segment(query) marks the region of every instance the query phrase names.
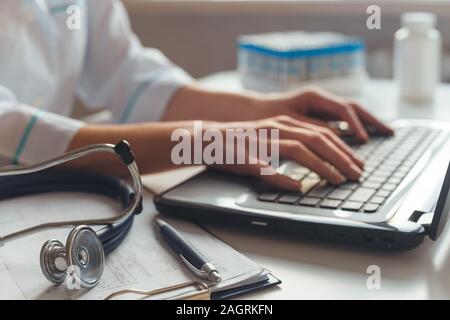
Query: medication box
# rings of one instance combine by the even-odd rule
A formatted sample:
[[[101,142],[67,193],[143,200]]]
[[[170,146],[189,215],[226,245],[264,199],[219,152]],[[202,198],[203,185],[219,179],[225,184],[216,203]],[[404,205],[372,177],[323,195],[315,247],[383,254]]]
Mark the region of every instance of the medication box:
[[[363,42],[358,38],[335,33],[325,32],[312,33],[299,31],[240,36],[238,40],[238,67],[242,83],[244,88],[265,92],[273,92],[290,90],[311,84],[315,84],[339,94],[358,94],[362,89],[366,78],[365,63],[365,47]]]

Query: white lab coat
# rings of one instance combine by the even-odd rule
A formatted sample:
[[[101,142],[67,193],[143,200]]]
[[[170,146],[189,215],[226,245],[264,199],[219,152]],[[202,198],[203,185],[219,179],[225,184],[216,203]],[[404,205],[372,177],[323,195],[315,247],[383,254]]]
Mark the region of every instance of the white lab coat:
[[[74,135],[85,123],[70,118],[75,95],[91,110],[105,107],[111,111],[114,123],[127,123],[159,120],[167,103],[178,88],[193,80],[183,71],[174,65],[157,50],[142,47],[135,34],[131,31],[128,17],[122,3],[117,0],[0,0],[0,155],[11,158],[16,163],[35,163],[64,153]],[[67,9],[72,5],[77,5],[80,10],[81,29],[73,29],[73,12]],[[66,25],[70,16],[72,24]]]

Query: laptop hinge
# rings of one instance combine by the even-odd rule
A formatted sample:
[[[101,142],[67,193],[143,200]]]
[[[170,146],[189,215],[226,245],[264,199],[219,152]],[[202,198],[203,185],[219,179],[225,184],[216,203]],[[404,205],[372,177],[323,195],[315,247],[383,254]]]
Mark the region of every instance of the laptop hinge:
[[[435,212],[433,212],[414,211],[412,215],[409,220],[417,223],[421,225],[425,228],[425,233],[429,234],[431,224],[433,219],[434,213]]]
[[[423,212],[418,219],[417,222],[418,223],[425,227],[425,228],[429,228],[431,225],[433,219],[434,213],[435,212]]]
[[[431,225],[431,223],[433,220],[434,212],[428,212],[418,211],[414,211],[410,219],[411,220],[420,224],[428,231],[428,229]]]

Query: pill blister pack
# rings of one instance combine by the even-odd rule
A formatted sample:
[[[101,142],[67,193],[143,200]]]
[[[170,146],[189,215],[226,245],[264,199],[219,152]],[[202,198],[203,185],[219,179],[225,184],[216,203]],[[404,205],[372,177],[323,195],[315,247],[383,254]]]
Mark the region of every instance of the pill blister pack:
[[[359,38],[331,32],[318,32],[314,33],[299,31],[249,35],[243,35],[238,38],[238,67],[244,87],[261,91],[280,91],[292,89],[307,84],[327,84],[332,86],[338,79],[341,88],[347,84],[347,91],[354,91],[361,86],[361,80],[365,78],[365,47],[363,41]],[[346,80],[345,84],[340,80]]]

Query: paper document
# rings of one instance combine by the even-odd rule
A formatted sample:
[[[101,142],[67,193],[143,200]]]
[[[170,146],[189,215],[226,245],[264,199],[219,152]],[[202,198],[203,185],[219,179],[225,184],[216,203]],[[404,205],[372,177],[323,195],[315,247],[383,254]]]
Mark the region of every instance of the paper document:
[[[142,181],[145,188],[155,194],[161,193],[169,189],[174,187],[184,181],[189,179],[198,174],[207,168],[204,166],[192,166],[188,167],[184,167],[164,172],[147,175],[142,176]]]
[[[136,216],[132,229],[124,243],[107,258],[104,272],[99,284],[91,290],[69,290],[63,286],[50,283],[41,272],[39,261],[39,255],[42,244],[49,239],[58,239],[64,244],[70,229],[51,229],[5,243],[0,249],[0,299],[103,299],[110,294],[119,290],[130,288],[144,290],[149,290],[198,279],[182,264],[180,260],[160,238],[153,224],[153,219],[156,214],[151,198],[147,193],[142,214]],[[83,194],[58,194],[54,193],[0,201],[0,236],[19,228],[49,221],[88,218],[106,217],[116,214],[119,208],[113,201],[99,196]],[[212,289],[213,291],[247,283],[255,283],[263,280],[267,277],[268,271],[260,267],[241,254],[193,223],[162,217],[181,232],[209,259],[216,265],[223,279],[222,283]]]

